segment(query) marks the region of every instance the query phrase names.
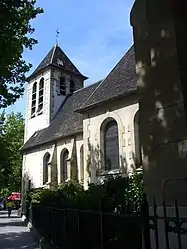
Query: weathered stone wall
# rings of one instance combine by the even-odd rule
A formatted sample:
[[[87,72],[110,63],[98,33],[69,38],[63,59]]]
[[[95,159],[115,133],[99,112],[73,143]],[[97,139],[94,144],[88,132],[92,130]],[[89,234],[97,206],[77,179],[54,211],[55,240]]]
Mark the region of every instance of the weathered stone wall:
[[[52,120],[57,113],[62,104],[65,99],[65,95],[61,95],[60,92],[60,77],[64,77],[65,79],[66,90],[66,94],[67,96],[70,92],[70,80],[72,79],[75,83],[75,90],[77,90],[83,87],[83,82],[78,76],[72,75],[69,73],[59,69],[52,69],[51,72],[51,94],[52,92],[51,99],[51,111],[50,116]]]
[[[139,106],[137,102],[137,96],[132,97],[127,97],[121,100],[118,100],[114,102],[107,103],[107,105],[102,105],[99,109],[98,107],[86,114],[84,114],[83,129],[84,151],[84,186],[87,187],[88,185],[88,181],[94,182],[97,180],[96,176],[93,171],[90,179],[89,177],[88,170],[88,162],[91,156],[92,165],[95,161],[96,168],[101,168],[102,160],[103,149],[101,143],[101,127],[103,122],[107,122],[108,119],[113,118],[118,123],[119,146],[120,168],[127,168],[127,172],[132,170],[131,165],[134,165],[135,146],[134,127],[134,118],[138,110]]]
[[[43,186],[43,162],[44,156],[47,152],[50,154],[49,175],[49,180],[48,187],[61,183],[61,167],[60,169],[61,161],[61,154],[66,148],[69,152],[68,165],[68,179],[75,179],[81,181],[82,170],[81,159],[81,155],[80,153],[83,142],[82,135],[80,134],[75,137],[67,138],[60,140],[55,144],[45,145],[33,150],[29,151],[23,155],[23,167],[22,171],[23,181],[26,176],[26,181],[31,180],[32,187],[37,188]],[[23,186],[24,193],[27,187],[28,186]]]
[[[185,40],[186,40],[186,32],[184,28],[187,19],[187,15],[184,16],[180,10],[187,9],[181,1],[153,0],[136,0],[131,13],[131,23],[133,27],[135,49],[136,65],[137,81],[139,89],[140,123],[141,138],[143,149],[144,158],[143,162],[144,166],[144,177],[146,190],[149,198],[152,199],[155,195],[158,203],[162,199],[163,195],[169,204],[176,198],[183,204],[187,202],[184,196],[187,180],[187,131],[185,101],[186,95],[183,88],[186,84],[186,56],[187,52]]]
[[[70,160],[72,156],[74,142],[74,138],[71,138],[67,139],[63,139],[57,142],[57,159],[58,175],[58,183],[61,183],[61,166],[60,168],[61,162],[61,153],[63,153],[65,149],[67,149],[69,154],[68,163],[68,180],[72,179],[71,178],[71,175]]]
[[[51,159],[53,157],[54,149],[54,145],[46,145],[45,147],[41,147],[37,149],[30,151],[23,156],[24,160],[23,161],[23,178],[26,174],[31,181],[33,187],[36,188],[43,186],[43,160],[44,156],[47,152],[51,155]],[[50,165],[49,170],[50,182],[51,180],[51,173],[53,165]]]

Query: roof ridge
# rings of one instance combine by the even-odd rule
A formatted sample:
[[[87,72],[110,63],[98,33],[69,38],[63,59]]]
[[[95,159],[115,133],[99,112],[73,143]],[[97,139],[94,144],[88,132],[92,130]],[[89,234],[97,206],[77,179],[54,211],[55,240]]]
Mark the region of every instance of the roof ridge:
[[[83,104],[80,108],[80,110],[83,106],[84,108],[84,106],[90,99],[95,93],[107,78],[116,68],[124,57],[125,56],[126,56],[133,46],[134,45],[132,45],[121,58],[113,68],[107,75],[93,92]]]
[[[103,79],[96,88],[90,95],[87,99],[79,109],[81,109],[89,100],[97,90],[101,85],[105,79]]]
[[[99,80],[95,82],[90,84],[90,85],[85,86],[79,89],[77,89],[76,92],[75,90],[73,94],[88,88],[95,85],[96,84],[101,83],[99,82],[103,81],[103,79],[101,80]]]
[[[93,92],[83,104],[80,108],[80,110],[83,106],[84,108],[84,106],[90,99],[95,93],[107,78],[116,68],[119,64],[120,62],[123,58],[129,51],[132,47],[133,46],[133,44],[121,58],[118,62],[113,68],[101,82],[98,86],[97,88],[96,86],[96,88]]]
[[[51,120],[51,124],[55,119],[56,117],[63,107],[67,100],[70,96],[67,95],[62,102],[56,113],[52,119]]]
[[[52,54],[50,62],[51,65],[53,62],[54,55],[55,53],[56,45],[54,45]]]
[[[132,52],[134,49],[134,45],[132,45],[125,53],[120,59],[110,72],[108,74],[105,78],[98,86],[88,98],[82,105],[79,109],[79,110],[83,109],[82,110],[93,104],[94,103],[90,104],[94,98],[100,98],[99,102],[102,102],[103,100],[103,95],[102,91],[106,84],[109,84],[108,82],[109,81],[111,81],[111,78],[121,77],[119,74],[117,77],[116,72],[120,73],[123,77],[128,75],[128,80],[126,77],[126,82],[134,78],[135,76],[130,74],[132,74],[132,73],[130,68],[127,68],[127,66],[124,67],[125,63],[129,64],[129,59],[132,63],[133,58],[131,60]],[[113,83],[111,82],[110,84],[116,84],[118,86],[119,83],[117,82]],[[133,65],[134,70],[135,69],[135,65]],[[106,88],[105,91],[107,92]],[[120,66],[123,65],[123,67]],[[122,81],[121,84],[123,84]],[[115,88],[115,86],[112,87]],[[117,93],[120,94],[120,92]],[[133,53],[134,55],[134,52]],[[122,91],[123,93],[123,90]]]

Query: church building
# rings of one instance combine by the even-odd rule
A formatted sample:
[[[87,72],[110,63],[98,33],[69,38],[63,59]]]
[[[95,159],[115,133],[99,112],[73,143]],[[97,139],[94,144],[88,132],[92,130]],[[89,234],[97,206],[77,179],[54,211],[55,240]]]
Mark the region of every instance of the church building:
[[[137,90],[134,50],[133,45],[105,78],[84,88],[84,81],[88,78],[81,73],[61,49],[58,45],[55,45],[35,70],[28,78],[27,96],[24,145],[21,150],[23,154],[23,182],[24,190],[32,187],[36,188],[41,187],[51,187],[69,180],[77,180],[83,184],[85,188],[91,183],[98,183],[109,174],[117,175],[121,174],[126,175],[132,172],[133,168],[141,166],[141,154],[138,125],[139,123],[138,112],[139,108]]]

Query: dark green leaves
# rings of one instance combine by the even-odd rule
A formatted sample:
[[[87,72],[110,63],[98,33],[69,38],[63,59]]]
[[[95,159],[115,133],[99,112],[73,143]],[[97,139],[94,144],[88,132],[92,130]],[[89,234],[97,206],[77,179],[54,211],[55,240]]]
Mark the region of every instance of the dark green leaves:
[[[0,192],[4,189],[9,189],[10,193],[12,191],[20,191],[21,187],[22,162],[22,156],[20,152],[20,148],[23,144],[24,134],[24,121],[23,117],[21,113],[11,113],[11,114],[7,116],[3,112],[0,116],[0,120],[4,121],[2,125],[0,125],[0,176],[1,174],[0,181]]]
[[[38,42],[30,36],[34,31],[29,22],[36,17],[36,16],[44,11],[40,8],[35,8],[35,1],[23,0],[0,0],[0,108],[6,107],[14,103],[23,94],[24,90],[25,75],[30,69],[31,65],[24,61],[22,55],[24,48],[32,49],[33,45],[34,45]]]

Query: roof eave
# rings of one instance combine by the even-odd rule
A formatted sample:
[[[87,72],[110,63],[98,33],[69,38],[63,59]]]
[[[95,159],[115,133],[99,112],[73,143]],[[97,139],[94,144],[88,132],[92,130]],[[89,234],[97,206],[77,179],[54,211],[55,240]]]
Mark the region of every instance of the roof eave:
[[[57,138],[52,139],[46,142],[40,143],[36,144],[38,145],[30,146],[24,149],[24,144],[22,147],[20,151],[23,155],[23,152],[26,152],[31,150],[35,148],[37,148],[44,145],[53,143],[60,140],[64,138],[68,138],[73,136],[79,134],[83,133],[83,131],[78,131],[71,134],[62,136],[61,136]]]
[[[137,88],[133,89],[132,90],[127,92],[120,95],[118,95],[116,96],[103,101],[99,102],[96,103],[88,106],[73,110],[76,112],[81,113],[82,113],[90,110],[96,107],[101,106],[101,105],[110,101],[111,101],[125,97],[130,96],[128,95],[136,94],[137,92]]]
[[[80,77],[80,78],[84,78],[82,79],[86,80],[89,78],[86,76],[81,74],[81,73],[79,74],[63,68],[59,66],[59,67],[55,65],[51,64],[49,64],[49,65],[41,69],[35,73],[34,71],[30,76],[29,75],[26,79],[27,83],[28,82],[32,79],[36,77],[36,75],[40,74],[42,72],[50,67],[60,68],[61,69],[65,71],[66,72],[68,72]]]
[[[44,71],[50,67],[52,65],[49,65],[37,71],[36,74],[34,71],[32,74],[26,78],[27,83],[28,82],[32,79],[36,77],[36,76]]]

